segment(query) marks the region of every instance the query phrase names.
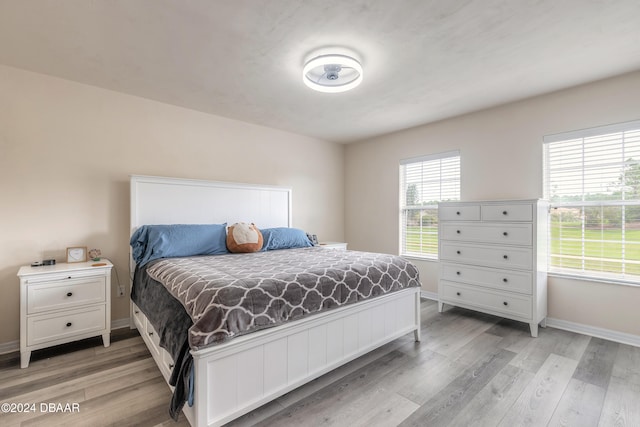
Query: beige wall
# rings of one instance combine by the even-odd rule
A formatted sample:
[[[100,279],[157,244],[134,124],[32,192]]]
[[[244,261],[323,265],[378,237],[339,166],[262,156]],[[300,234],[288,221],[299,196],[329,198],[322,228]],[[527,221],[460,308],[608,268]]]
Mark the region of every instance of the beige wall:
[[[461,196],[463,200],[504,199],[512,198],[521,199],[542,197],[542,139],[544,135],[614,123],[640,119],[640,71],[622,76],[518,102],[376,138],[347,146],[345,153],[345,229],[349,247],[353,249],[398,253],[399,243],[398,206],[398,163],[400,159],[460,149],[461,153]],[[549,317],[632,334],[640,335],[640,287],[551,278],[549,286]],[[437,266],[435,262],[417,261],[421,274],[424,290],[437,293]]]
[[[64,261],[66,246],[79,245],[101,248],[103,255],[114,261],[120,281],[128,284],[129,191],[128,175],[135,174],[181,177],[289,186],[293,191],[293,226],[315,232],[321,239],[342,241],[344,237],[343,220],[344,146],[289,133],[236,121],[8,67],[0,66],[0,293],[0,345],[19,339],[19,297],[17,273],[18,267],[46,257]],[[114,276],[112,290],[112,319],[128,317],[128,300],[115,294],[117,281]]]

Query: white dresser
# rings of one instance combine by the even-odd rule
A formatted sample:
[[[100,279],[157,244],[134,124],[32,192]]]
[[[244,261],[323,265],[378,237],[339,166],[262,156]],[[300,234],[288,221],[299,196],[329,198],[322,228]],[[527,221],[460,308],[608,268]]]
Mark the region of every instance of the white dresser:
[[[110,346],[110,332],[111,270],[113,266],[108,260],[103,260],[68,264],[62,263],[50,266],[31,267],[27,266],[21,267],[18,273],[20,280],[20,336],[21,368],[27,368],[32,351],[72,341],[101,335],[105,347]]]
[[[540,200],[515,200],[511,201],[445,202],[439,204],[439,312],[447,304],[463,307],[511,319],[529,323],[532,336],[537,337],[539,324],[544,327],[547,314],[547,256],[548,202]]]

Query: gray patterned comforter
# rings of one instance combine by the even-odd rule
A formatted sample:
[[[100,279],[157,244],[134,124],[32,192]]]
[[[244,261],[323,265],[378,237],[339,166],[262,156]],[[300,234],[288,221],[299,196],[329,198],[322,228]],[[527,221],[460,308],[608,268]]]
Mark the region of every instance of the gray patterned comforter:
[[[183,304],[194,323],[189,332],[189,346],[195,350],[258,330],[275,326],[319,312],[407,288],[420,286],[418,271],[414,265],[399,256],[313,247],[252,253],[163,259],[146,269],[149,276],[161,283]]]

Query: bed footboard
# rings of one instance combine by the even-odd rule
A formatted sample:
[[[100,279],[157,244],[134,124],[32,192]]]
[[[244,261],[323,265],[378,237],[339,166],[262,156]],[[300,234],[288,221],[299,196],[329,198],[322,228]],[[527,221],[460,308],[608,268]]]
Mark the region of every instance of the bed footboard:
[[[194,352],[195,382],[195,403],[193,407],[185,407],[184,412],[191,424],[195,427],[222,425],[368,352],[414,330],[418,341],[420,322],[420,289],[410,288],[399,292],[335,310],[281,326],[238,338],[226,344]]]

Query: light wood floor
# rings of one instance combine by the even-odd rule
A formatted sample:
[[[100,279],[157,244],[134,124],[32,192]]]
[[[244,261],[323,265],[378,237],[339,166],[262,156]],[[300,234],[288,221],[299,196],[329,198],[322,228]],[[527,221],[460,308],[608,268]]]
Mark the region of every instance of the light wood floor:
[[[542,329],[538,339],[530,338],[527,325],[456,308],[438,314],[435,301],[422,302],[422,343],[414,343],[410,334],[356,360],[229,424],[235,426],[507,426],[640,426],[640,348],[615,343],[551,328]],[[20,370],[17,353],[0,356],[0,402],[36,404],[36,412],[0,415],[0,425],[154,426],[187,426],[184,416],[176,423],[168,417],[169,390],[136,331],[118,330],[113,333],[111,347],[102,348],[100,338],[34,352],[29,368]],[[79,413],[42,413],[40,403],[79,404]]]

